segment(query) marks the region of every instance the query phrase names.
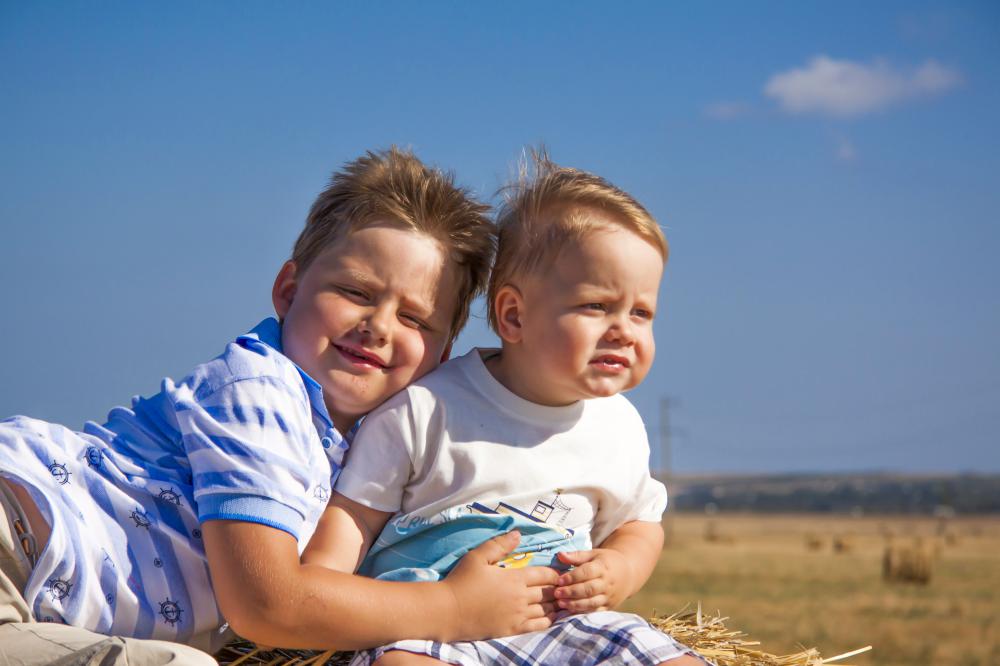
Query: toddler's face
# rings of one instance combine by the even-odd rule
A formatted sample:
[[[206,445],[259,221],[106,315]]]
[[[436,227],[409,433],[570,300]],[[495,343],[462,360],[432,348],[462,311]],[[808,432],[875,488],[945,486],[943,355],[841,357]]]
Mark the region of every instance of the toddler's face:
[[[325,403],[335,424],[342,432],[390,396],[438,365],[447,354],[456,302],[457,269],[438,242],[428,236],[386,224],[364,228],[344,237],[325,250],[301,273],[292,262],[286,263],[276,280],[273,295],[275,309],[282,320],[282,343],[284,353],[323,387]]]
[[[605,229],[596,230],[564,248],[550,270],[545,274],[525,280],[522,291],[523,299],[521,354],[527,361],[524,367],[533,368],[527,398],[543,404],[558,405],[589,398],[610,396],[637,386],[648,373],[654,358],[653,320],[659,284],[663,270],[663,259],[654,246],[637,235],[616,225],[610,225]]]

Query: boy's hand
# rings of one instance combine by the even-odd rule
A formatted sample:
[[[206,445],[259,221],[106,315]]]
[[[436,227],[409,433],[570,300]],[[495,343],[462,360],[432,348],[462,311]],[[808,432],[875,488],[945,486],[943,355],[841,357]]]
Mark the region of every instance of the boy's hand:
[[[489,540],[466,554],[443,581],[454,598],[454,620],[451,624],[456,635],[447,637],[445,642],[499,637],[541,630],[550,626],[555,617],[556,609],[553,593],[560,574],[550,567],[527,567],[519,569],[500,568],[494,565],[515,550],[520,540],[520,534],[514,531]]]
[[[620,526],[594,550],[557,553],[561,562],[575,566],[573,570],[562,575],[555,593],[559,608],[578,613],[614,608],[641,588],[651,574],[658,560],[663,544],[663,530],[659,522],[631,521]]]
[[[583,613],[611,609],[627,598],[633,585],[631,565],[623,554],[613,549],[598,548],[593,550],[565,552],[557,553],[558,559],[565,564],[572,565],[574,569],[561,575],[554,593],[559,608],[575,613]]]

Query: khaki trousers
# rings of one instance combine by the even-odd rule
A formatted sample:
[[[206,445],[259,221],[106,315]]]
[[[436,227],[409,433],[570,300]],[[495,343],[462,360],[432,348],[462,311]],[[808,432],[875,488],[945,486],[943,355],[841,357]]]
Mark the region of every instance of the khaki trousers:
[[[0,664],[7,666],[31,666],[47,664],[62,666],[98,665],[105,666],[157,666],[167,664],[189,666],[217,666],[217,662],[209,655],[189,646],[170,642],[107,636],[83,629],[55,623],[36,622],[23,596],[32,567],[31,562],[22,547],[13,522],[18,518],[25,527],[27,522],[16,500],[4,484],[0,484]]]

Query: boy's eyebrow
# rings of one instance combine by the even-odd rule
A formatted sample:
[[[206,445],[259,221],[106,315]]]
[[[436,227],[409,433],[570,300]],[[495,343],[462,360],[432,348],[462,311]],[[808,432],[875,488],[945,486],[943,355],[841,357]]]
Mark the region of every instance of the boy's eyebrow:
[[[438,311],[434,306],[433,302],[420,297],[415,297],[408,294],[404,294],[402,300],[404,306],[413,311],[422,318],[432,318]]]
[[[377,281],[372,274],[353,268],[347,268],[345,271],[349,277],[361,283],[368,285],[376,283]]]
[[[409,294],[404,294],[402,298],[403,305],[409,309],[413,310],[420,316],[424,318],[429,318],[436,314],[436,309],[433,302],[422,297]],[[346,268],[345,271],[348,277],[358,282],[363,286],[369,286],[381,284],[378,277],[369,272],[354,268]]]

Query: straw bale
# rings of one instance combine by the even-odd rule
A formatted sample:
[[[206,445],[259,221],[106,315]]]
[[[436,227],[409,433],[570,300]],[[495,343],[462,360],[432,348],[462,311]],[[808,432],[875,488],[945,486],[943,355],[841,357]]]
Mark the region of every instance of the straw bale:
[[[698,611],[682,611],[669,616],[654,616],[649,621],[655,627],[669,634],[676,640],[691,648],[718,666],[817,666],[834,663],[869,650],[870,646],[833,657],[823,659],[814,647],[791,655],[774,655],[761,650],[757,641],[747,640],[745,633],[725,627],[726,617],[703,614],[699,606]],[[222,666],[347,666],[353,653],[339,652],[316,652],[274,649],[264,650],[244,640],[232,643],[216,656]],[[849,666],[841,662],[838,666]]]
[[[915,540],[911,545],[887,545],[883,553],[882,576],[886,582],[897,583],[907,583],[925,585],[931,581],[934,556],[932,550],[926,546],[919,540]]]
[[[822,538],[814,533],[809,532],[805,536],[805,545],[807,550],[816,551],[823,549],[823,542]]]
[[[715,521],[707,521],[705,525],[704,536],[704,540],[712,543],[731,544],[735,541],[731,536],[721,534]]]
[[[853,550],[854,542],[851,535],[835,535],[832,541],[832,545],[834,553],[847,553]]]
[[[742,631],[728,629],[725,625],[727,618],[720,615],[704,615],[699,605],[698,611],[685,611],[664,617],[654,617],[649,620],[651,624],[697,652],[718,666],[817,666],[836,662],[873,649],[869,646],[824,659],[814,647],[794,654],[776,655],[765,652],[759,648],[760,642],[750,640]],[[841,662],[840,666],[849,666]]]

